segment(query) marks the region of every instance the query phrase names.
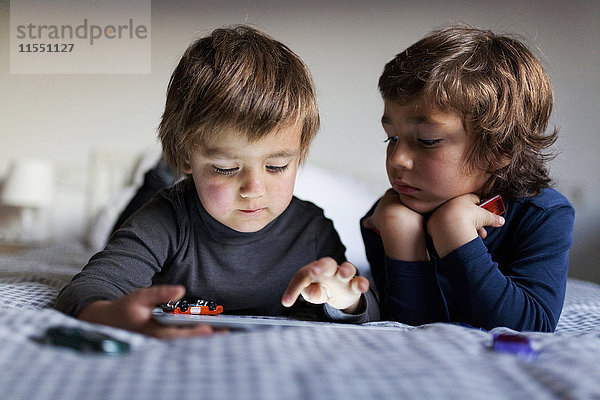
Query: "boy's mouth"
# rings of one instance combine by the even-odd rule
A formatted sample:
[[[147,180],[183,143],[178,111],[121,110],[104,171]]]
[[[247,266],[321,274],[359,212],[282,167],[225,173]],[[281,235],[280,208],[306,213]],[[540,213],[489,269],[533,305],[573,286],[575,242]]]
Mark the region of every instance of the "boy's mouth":
[[[400,181],[396,181],[393,183],[393,187],[396,192],[400,194],[405,194],[410,195],[415,193],[419,191],[420,189],[414,187]]]
[[[253,215],[261,213],[264,209],[265,208],[258,208],[254,209],[244,209],[238,210],[247,215]]]

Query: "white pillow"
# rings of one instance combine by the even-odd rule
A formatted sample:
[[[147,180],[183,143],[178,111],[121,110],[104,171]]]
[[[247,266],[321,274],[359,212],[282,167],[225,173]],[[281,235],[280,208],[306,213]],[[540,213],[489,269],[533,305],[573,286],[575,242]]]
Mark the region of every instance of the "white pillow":
[[[156,165],[160,158],[161,154],[160,148],[153,147],[140,154],[137,158],[128,185],[120,189],[116,193],[112,193],[93,218],[93,220],[84,239],[84,243],[93,251],[99,251],[103,249],[108,240],[113,228],[119,217],[144,182],[145,173]]]
[[[102,250],[107,242],[114,226],[121,213],[126,207],[137,191],[139,186],[132,185],[123,189],[109,198],[109,199],[99,211],[92,222],[85,238],[85,242],[86,246],[95,252]]]

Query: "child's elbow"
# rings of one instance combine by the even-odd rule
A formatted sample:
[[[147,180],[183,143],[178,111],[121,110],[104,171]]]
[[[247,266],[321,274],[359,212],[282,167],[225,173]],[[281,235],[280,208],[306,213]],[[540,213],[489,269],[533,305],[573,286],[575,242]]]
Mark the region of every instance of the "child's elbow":
[[[547,333],[553,333],[555,330],[559,319],[550,312],[540,307],[531,311],[531,312],[525,314],[530,314],[527,318],[523,318],[521,325],[517,330],[522,331],[542,332]]]

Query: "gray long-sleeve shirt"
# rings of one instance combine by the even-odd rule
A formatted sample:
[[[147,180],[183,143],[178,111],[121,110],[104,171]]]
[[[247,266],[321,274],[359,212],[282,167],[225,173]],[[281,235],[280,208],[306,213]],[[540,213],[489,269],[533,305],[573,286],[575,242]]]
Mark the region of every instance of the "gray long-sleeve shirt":
[[[225,312],[233,314],[284,315],[287,310],[281,304],[281,297],[295,272],[304,265],[325,256],[331,256],[340,263],[345,260],[345,250],[331,221],[323,216],[323,211],[312,203],[293,198],[289,206],[279,217],[257,232],[243,233],[230,229],[210,216],[199,201],[193,181],[186,180],[160,193],[131,217],[111,238],[105,249],[93,256],[85,267],[61,292],[57,300],[56,308],[75,317],[86,305],[98,300],[114,300],[137,289],[163,283],[184,285],[187,289],[186,297],[196,297],[213,300],[223,305]],[[364,310],[360,315],[350,316],[329,306],[304,306],[304,313],[308,307],[313,317],[354,322],[365,322],[379,318],[378,306],[373,295],[370,291],[363,299]]]

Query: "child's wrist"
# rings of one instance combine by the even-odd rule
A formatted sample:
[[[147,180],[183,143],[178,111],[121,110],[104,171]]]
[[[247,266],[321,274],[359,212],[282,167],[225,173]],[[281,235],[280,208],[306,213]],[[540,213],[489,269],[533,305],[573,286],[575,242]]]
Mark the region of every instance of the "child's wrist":
[[[470,213],[463,209],[456,207],[450,207],[446,206],[435,211],[428,220],[426,225],[427,231],[431,237],[436,251],[440,257],[444,257],[455,250],[478,237],[479,233],[477,228]]]
[[[112,302],[107,300],[98,300],[100,301],[95,301],[89,304],[82,309],[77,316],[77,319],[83,320],[88,322],[97,323],[108,324],[104,321],[107,319],[106,310],[111,306]]]
[[[390,230],[383,226],[381,235],[385,253],[388,257],[405,261],[427,261],[429,258],[426,246],[425,233],[422,222],[415,224],[402,224],[397,226]]]
[[[441,221],[432,217],[427,225],[427,230],[431,237],[437,253],[442,258],[463,245],[478,237],[478,233],[474,226],[471,225],[460,220],[456,220],[452,222],[448,221]]]
[[[347,314],[357,315],[365,312],[366,307],[364,297],[365,299],[365,296],[361,294],[358,300],[351,306],[341,310],[343,312]]]

